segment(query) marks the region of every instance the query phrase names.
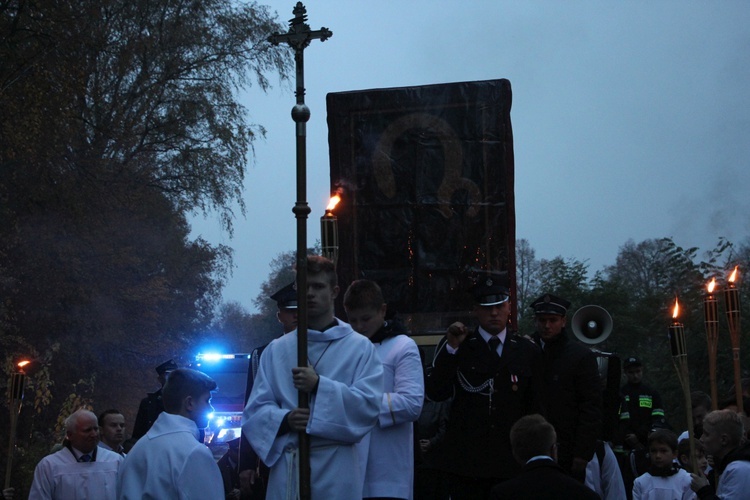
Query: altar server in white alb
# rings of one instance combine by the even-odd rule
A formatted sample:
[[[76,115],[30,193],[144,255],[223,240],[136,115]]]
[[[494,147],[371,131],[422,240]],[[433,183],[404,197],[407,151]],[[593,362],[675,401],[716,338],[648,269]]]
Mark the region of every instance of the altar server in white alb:
[[[271,468],[267,493],[268,499],[298,498],[298,432],[304,431],[310,436],[311,454],[311,493],[313,499],[348,500],[361,498],[362,486],[361,470],[355,445],[373,428],[377,421],[383,389],[383,369],[373,345],[367,338],[353,331],[350,325],[334,318],[334,300],[339,292],[334,264],[321,256],[307,256],[308,367],[297,367],[297,329],[271,342],[260,359],[260,367],[243,416],[243,431],[263,462]],[[309,409],[297,408],[298,390],[308,392],[310,397]]]
[[[358,446],[364,473],[363,498],[411,499],[413,495],[414,467],[414,424],[421,412],[424,396],[424,381],[422,364],[417,345],[406,333],[404,325],[395,319],[385,320],[387,308],[382,292],[378,284],[369,280],[357,280],[350,285],[344,296],[344,305],[348,320],[354,330],[369,338],[374,345],[384,368],[384,392],[381,397],[378,423]]]
[[[90,411],[82,409],[70,415],[65,422],[66,437],[62,449],[43,458],[36,467],[29,495],[29,500],[70,500],[85,499],[114,500],[116,496],[116,485],[118,469],[123,459],[119,454],[98,447],[99,428],[96,415]]]
[[[118,479],[118,500],[164,499],[177,500],[224,500],[224,489],[221,473],[210,451],[199,439],[200,431],[208,425],[208,415],[214,410],[210,404],[211,393],[217,386],[214,380],[202,372],[189,369],[176,369],[170,373],[164,386],[162,396],[165,411],[161,413],[148,431],[134,446],[123,462]]]

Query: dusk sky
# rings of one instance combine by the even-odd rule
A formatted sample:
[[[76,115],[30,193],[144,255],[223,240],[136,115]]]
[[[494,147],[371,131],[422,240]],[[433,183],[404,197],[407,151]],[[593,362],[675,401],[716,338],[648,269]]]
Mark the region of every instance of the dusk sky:
[[[633,1],[377,0],[307,0],[310,28],[328,27],[334,34],[327,42],[314,41],[305,52],[306,102],[313,114],[308,124],[308,202],[312,210],[308,225],[309,245],[319,238],[319,221],[330,195],[328,143],[325,95],[334,92],[506,78],[511,82],[514,97],[511,112],[514,140],[517,238],[527,238],[539,258],[574,258],[588,263],[591,274],[614,262],[619,248],[630,238],[637,242],[650,238],[673,237],[679,245],[712,249],[721,235],[742,244],[750,233],[750,1]],[[292,88],[273,79],[274,87],[267,95],[254,87],[242,95],[251,121],[267,128],[267,137],[255,142],[255,155],[249,159],[244,193],[248,216],[236,218],[234,238],[221,231],[215,217],[193,219],[193,235],[233,247],[235,270],[224,292],[224,301],[239,301],[248,311],[269,273],[269,263],[278,253],[296,249],[296,222],[291,210],[295,202],[295,136],[290,111],[295,101]],[[295,0],[260,1],[276,10],[284,22],[291,18]]]

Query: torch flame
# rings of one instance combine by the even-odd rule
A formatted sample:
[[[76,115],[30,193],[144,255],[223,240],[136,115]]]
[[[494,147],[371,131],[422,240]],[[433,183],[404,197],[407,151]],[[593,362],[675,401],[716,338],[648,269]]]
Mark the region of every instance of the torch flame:
[[[341,200],[341,198],[339,195],[335,195],[330,198],[329,203],[326,208],[326,211],[332,211]]]
[[[31,362],[28,360],[23,360],[19,362],[18,361],[17,366],[19,368],[23,368],[29,364]]]
[[[707,288],[707,290],[709,294],[713,294],[716,284],[716,282],[715,278],[711,278],[713,279],[708,283]]]
[[[678,300],[679,299],[675,298],[675,304],[674,306],[672,318],[676,320],[678,318],[679,312],[679,307]]]
[[[736,279],[738,271],[738,267],[740,266],[736,266],[728,279],[728,280],[730,283],[734,283]]]

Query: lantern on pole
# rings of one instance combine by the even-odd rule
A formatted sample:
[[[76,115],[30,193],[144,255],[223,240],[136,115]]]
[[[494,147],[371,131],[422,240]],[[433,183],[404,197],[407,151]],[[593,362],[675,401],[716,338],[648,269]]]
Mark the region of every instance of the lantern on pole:
[[[11,374],[8,387],[9,406],[10,416],[10,429],[6,473],[4,489],[10,488],[13,455],[17,428],[17,423],[21,408],[24,394],[26,376],[24,369],[31,361],[25,360],[17,364],[18,370]]]

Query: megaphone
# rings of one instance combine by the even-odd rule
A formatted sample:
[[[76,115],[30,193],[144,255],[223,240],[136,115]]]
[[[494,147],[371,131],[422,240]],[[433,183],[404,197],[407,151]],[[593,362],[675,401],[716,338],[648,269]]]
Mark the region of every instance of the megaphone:
[[[613,326],[613,321],[609,313],[602,307],[595,305],[588,305],[582,307],[575,312],[571,321],[571,328],[576,338],[582,342],[588,344],[597,344],[603,342],[611,334]]]

